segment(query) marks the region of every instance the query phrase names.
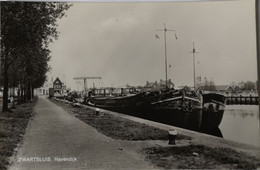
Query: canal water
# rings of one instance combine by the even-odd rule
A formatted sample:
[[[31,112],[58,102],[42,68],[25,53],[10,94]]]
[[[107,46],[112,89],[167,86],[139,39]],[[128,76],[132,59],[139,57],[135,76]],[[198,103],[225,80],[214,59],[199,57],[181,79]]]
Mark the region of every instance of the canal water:
[[[259,106],[257,105],[226,105],[222,121],[218,128],[211,129],[207,129],[207,128],[199,131],[199,132],[204,133],[205,133],[226,139],[227,139],[241,143],[249,144],[260,147],[260,130],[259,126],[260,122],[259,117]],[[133,115],[133,113],[126,113],[124,114],[128,114],[146,119],[163,123],[175,126],[179,126],[172,122],[172,119],[166,117],[159,114],[161,116],[151,116],[154,115],[159,115],[157,114],[148,114],[148,115],[137,113],[136,115],[135,111]],[[145,116],[140,116],[140,115],[144,115]]]
[[[259,105],[226,105],[222,121],[218,128],[200,130],[199,132],[208,134],[238,142],[252,145],[260,147],[260,130],[259,109]],[[161,114],[145,114],[126,110],[122,111],[114,110],[114,111],[150,120],[171,125],[178,126],[171,121],[173,120],[166,117]]]
[[[260,130],[259,123],[260,125],[259,114],[259,106],[257,105],[226,105],[224,115],[221,123],[219,126],[219,128],[222,134],[223,138],[232,140],[237,142],[249,144],[260,147]]]

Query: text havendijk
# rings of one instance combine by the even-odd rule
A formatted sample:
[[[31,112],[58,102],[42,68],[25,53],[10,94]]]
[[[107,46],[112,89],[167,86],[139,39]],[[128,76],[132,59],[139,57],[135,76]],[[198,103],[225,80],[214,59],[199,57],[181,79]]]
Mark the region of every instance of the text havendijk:
[[[52,157],[54,158],[48,157],[20,157],[19,159],[18,157],[18,162],[53,162],[51,161],[58,162],[73,162],[77,161],[77,158],[75,157]]]

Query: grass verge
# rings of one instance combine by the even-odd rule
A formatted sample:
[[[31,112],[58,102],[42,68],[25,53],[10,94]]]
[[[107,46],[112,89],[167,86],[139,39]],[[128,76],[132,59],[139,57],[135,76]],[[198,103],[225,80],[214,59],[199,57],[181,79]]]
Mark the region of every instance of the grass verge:
[[[256,169],[260,167],[260,160],[254,157],[243,154],[245,153],[235,151],[231,149],[225,148],[214,148],[208,147],[201,145],[188,145],[190,146],[158,147],[146,148],[142,150],[142,153],[145,154],[146,159],[161,168],[170,169],[176,168],[181,169],[224,169]]]
[[[114,139],[129,140],[129,141],[144,140],[168,140],[168,131],[157,128],[152,127],[145,124],[139,123],[119,117],[114,116],[107,113],[101,113],[97,115],[94,110],[83,108],[84,107],[77,108],[65,103],[51,99],[49,99],[53,102],[58,105],[62,107],[66,110],[73,113],[75,116],[84,122],[95,128],[101,133]],[[191,138],[187,136],[179,134],[176,140],[191,140]]]
[[[30,119],[32,116],[32,109],[35,104],[37,99],[36,99],[31,103],[27,103],[20,105],[16,106],[15,109],[12,109],[11,112],[0,112],[0,169],[7,169],[10,164],[9,157],[10,157],[14,154],[14,150],[17,146],[18,143],[23,139],[23,135]]]

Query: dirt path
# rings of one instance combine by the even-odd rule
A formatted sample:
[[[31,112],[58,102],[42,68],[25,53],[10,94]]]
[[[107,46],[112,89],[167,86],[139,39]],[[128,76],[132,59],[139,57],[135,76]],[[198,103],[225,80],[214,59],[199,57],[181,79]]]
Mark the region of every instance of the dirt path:
[[[23,169],[25,170],[36,169],[45,169],[43,170],[53,169],[57,170],[62,169],[128,169],[151,169],[155,168],[147,162],[145,162],[143,158],[135,152],[127,147],[121,147],[125,145],[120,141],[114,140],[99,133],[93,128],[73,116],[64,110],[43,97],[40,97],[35,107],[35,116],[28,128],[24,137],[24,141],[22,145],[18,150],[18,152],[14,160],[14,165],[9,168],[13,170]]]

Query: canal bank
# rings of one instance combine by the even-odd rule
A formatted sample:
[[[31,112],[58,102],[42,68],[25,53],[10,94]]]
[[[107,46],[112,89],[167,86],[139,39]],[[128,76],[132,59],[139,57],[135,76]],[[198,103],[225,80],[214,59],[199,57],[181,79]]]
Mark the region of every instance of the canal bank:
[[[220,138],[205,134],[176,127],[148,120],[135,117],[106,110],[102,109],[98,109],[100,113],[106,113],[116,117],[119,117],[125,119],[143,124],[149,125],[149,126],[162,129],[167,131],[171,129],[177,130],[178,134],[188,136],[192,138],[193,139],[188,142],[190,146],[191,145],[201,145],[209,147],[224,148],[231,149],[235,151],[244,153],[251,156],[258,158],[260,157],[260,147],[255,146],[236,142],[226,139]],[[91,109],[95,111],[96,111],[96,108],[94,107],[83,105],[79,105],[82,107],[86,109]],[[73,104],[67,101],[66,102],[68,104]],[[66,101],[61,100],[58,100],[64,102]],[[177,141],[177,145],[178,147],[178,143]],[[167,142],[164,143],[167,144]]]
[[[223,147],[233,149],[237,151],[241,151],[250,154],[259,158],[260,156],[260,147],[255,146],[236,142],[234,141],[209,135],[202,133],[197,132],[173,126],[160,123],[140,118],[127,115],[102,109],[98,109],[102,112],[110,114],[114,116],[122,117],[122,118],[140,123],[143,123],[150,126],[162,129],[167,131],[171,129],[177,130],[178,133],[193,138],[193,140],[191,140],[191,144],[202,145],[204,145],[214,147]],[[95,110],[97,108],[89,106],[83,105],[81,107],[88,108]]]

